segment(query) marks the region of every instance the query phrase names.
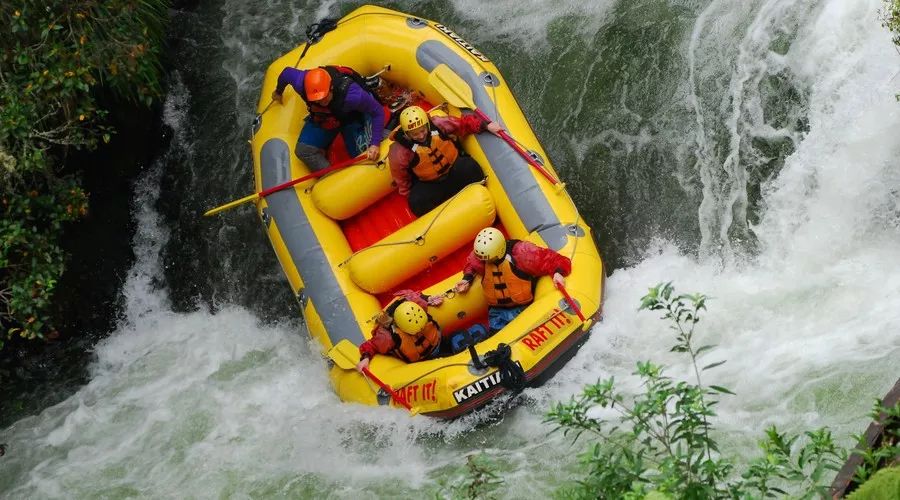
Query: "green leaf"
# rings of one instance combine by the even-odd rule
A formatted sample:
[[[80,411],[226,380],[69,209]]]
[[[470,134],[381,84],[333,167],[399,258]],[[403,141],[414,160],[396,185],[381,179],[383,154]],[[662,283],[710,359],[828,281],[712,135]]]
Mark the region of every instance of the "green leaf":
[[[704,345],[699,348],[695,351],[695,355],[699,356],[700,354],[704,352],[712,349],[716,347],[716,345]]]
[[[722,393],[733,395],[737,395],[735,393],[724,387],[715,385],[710,385],[709,388],[717,392]]]
[[[705,366],[700,370],[703,371],[714,368],[723,364],[726,363],[726,359],[718,362],[716,362]]]

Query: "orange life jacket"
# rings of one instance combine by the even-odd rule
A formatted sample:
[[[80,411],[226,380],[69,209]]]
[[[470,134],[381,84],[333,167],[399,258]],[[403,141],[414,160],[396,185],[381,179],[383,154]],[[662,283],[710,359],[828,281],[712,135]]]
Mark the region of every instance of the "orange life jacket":
[[[534,300],[534,292],[535,278],[518,269],[512,259],[511,250],[515,240],[510,240],[507,244],[507,254],[499,263],[486,262],[482,279],[482,286],[488,306],[511,307],[529,304]]]
[[[419,334],[411,335],[401,332],[400,333],[392,332],[396,343],[399,338],[399,344],[391,353],[397,357],[411,363],[426,359],[436,350],[441,341],[441,333],[436,323],[429,315],[429,321]]]
[[[400,130],[394,136],[395,141],[416,153],[410,164],[411,171],[415,177],[422,181],[432,181],[443,177],[449,170],[459,155],[459,150],[453,139],[432,127],[427,143],[423,144],[412,141]]]

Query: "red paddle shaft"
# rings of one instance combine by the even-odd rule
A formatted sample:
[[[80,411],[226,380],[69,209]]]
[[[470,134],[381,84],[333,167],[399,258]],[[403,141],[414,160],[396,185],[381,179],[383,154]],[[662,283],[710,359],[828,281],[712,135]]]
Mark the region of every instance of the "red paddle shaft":
[[[389,393],[393,400],[398,404],[411,411],[412,410],[411,406],[394,391],[386,384],[379,379],[378,379],[367,367],[363,369],[364,374],[384,390]]]
[[[262,198],[267,196],[270,194],[310,179],[319,177],[339,169],[356,163],[366,158],[366,154],[360,154],[360,155],[341,162],[336,163],[328,167],[299,178],[286,182],[259,192],[258,196]]]
[[[557,184],[560,182],[553,177],[536,161],[513,140],[505,130],[500,130],[499,134],[502,139],[508,144],[533,167],[537,170],[549,181],[553,184]],[[488,116],[479,109],[475,107],[474,111],[481,119],[487,122],[493,121]]]
[[[581,321],[584,322],[585,318],[582,313],[580,309],[568,293],[564,286],[561,284],[554,282],[559,290],[563,295],[565,299],[569,305],[575,312]]]

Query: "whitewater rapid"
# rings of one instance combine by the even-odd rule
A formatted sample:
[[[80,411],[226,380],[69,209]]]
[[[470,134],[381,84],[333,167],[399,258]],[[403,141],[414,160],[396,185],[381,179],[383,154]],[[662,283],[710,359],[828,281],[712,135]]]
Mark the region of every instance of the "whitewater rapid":
[[[186,313],[173,307],[166,281],[165,249],[171,237],[170,223],[155,208],[165,167],[195,165],[199,132],[192,122],[194,91],[173,73],[164,118],[173,132],[170,147],[135,186],[136,260],[124,287],[125,315],[116,330],[96,346],[90,382],[62,403],[19,421],[0,433],[8,454],[0,460],[0,488],[9,498],[286,496],[323,498],[425,496],[462,470],[467,455],[481,450],[498,464],[506,482],[501,497],[518,498],[546,495],[574,472],[575,447],[541,422],[550,404],[578,393],[584,384],[612,376],[634,391],[634,362],[650,359],[667,364],[672,377],[689,377],[692,369],[684,358],[669,352],[673,334],[650,312],[637,312],[640,297],[655,283],[671,280],[680,292],[701,292],[711,296],[696,341],[719,345],[702,360],[728,362],[704,375],[706,382],[727,386],[738,394],[719,405],[719,428],[738,456],[749,457],[765,425],[796,431],[828,424],[845,446],[850,433],[863,431],[873,398],[882,396],[897,378],[900,341],[900,107],[899,55],[878,23],[879,0],[765,1],[718,0],[706,3],[682,2],[699,12],[680,43],[685,72],[674,82],[679,129],[624,136],[637,149],[676,138],[693,146],[690,160],[658,175],[672,175],[702,198],[695,215],[701,240],[693,250],[661,231],[627,267],[617,269],[608,279],[603,321],[593,328],[591,339],[549,384],[524,391],[525,404],[509,413],[503,421],[473,428],[479,415],[450,422],[411,418],[402,411],[342,404],[330,390],[323,359],[296,319],[262,319],[223,292],[213,307],[201,303]],[[224,97],[238,118],[226,133],[236,141],[245,136],[266,54],[254,49],[255,37],[276,23],[271,19],[254,24],[242,9],[260,10],[260,4],[224,4],[222,45],[232,50],[222,63],[237,91]],[[471,22],[479,45],[520,36],[533,51],[545,50],[555,17],[542,2],[465,2],[456,2],[453,14]],[[754,143],[758,138],[789,141],[792,151],[761,185],[758,219],[747,217],[752,203],[744,189],[750,165],[764,157]],[[801,96],[787,108],[802,117],[802,125],[772,116],[760,83],[770,77],[790,82]],[[590,8],[579,2],[564,2],[563,15],[586,18],[579,26],[586,38],[619,22],[609,1]],[[592,129],[575,111],[567,120],[579,124],[583,135],[561,142],[574,150],[607,142],[613,131]],[[246,236],[222,223],[221,239],[267,248],[261,230]],[[755,240],[751,251],[731,239],[736,227]],[[273,268],[259,286],[287,288]],[[302,15],[334,13],[336,2],[324,2]],[[209,267],[235,259],[224,245]],[[479,27],[507,17],[516,20],[497,31]],[[242,144],[234,147],[233,171],[241,169]],[[283,27],[299,38],[304,22]],[[574,171],[574,178],[591,179],[590,172]],[[262,7],[289,8],[276,1]]]

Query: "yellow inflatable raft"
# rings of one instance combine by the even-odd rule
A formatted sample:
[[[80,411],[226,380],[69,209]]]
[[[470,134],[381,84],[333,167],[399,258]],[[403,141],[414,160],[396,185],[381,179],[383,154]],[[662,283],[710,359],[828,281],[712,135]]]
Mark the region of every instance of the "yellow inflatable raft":
[[[462,139],[462,147],[481,165],[488,177],[484,184],[473,184],[428,214],[416,219],[392,186],[390,171],[384,163],[360,163],[259,198],[258,213],[301,308],[306,326],[329,359],[331,380],[340,399],[372,405],[409,405],[415,412],[449,419],[483,406],[502,393],[545,381],[585,342],[591,326],[601,317],[604,269],[593,235],[558,179],[496,65],[447,26],[380,7],[364,6],[339,19],[335,28],[277,59],[267,70],[251,142],[257,192],[309,174],[309,170],[292,152],[308,109],[289,86],[280,105],[270,103],[281,69],[290,66],[306,69],[324,65],[345,65],[366,76],[384,70],[381,77],[392,85],[421,92],[425,100],[452,115],[473,112],[473,107],[501,124],[522,151],[488,132]],[[579,310],[571,307],[547,276],[538,280],[534,302],[504,329],[469,350],[450,356],[409,364],[390,356],[376,356],[369,365],[373,376],[397,392],[392,396],[353,368],[358,358],[357,346],[371,335],[375,317],[396,290],[410,288],[434,295],[449,290],[461,279],[463,262],[478,231],[490,225],[501,227],[510,238],[527,240],[553,249],[572,259],[572,270],[565,287]],[[428,309],[446,334],[486,319],[486,306],[477,280],[466,294],[450,294],[442,305]],[[525,379],[503,375],[520,367]],[[387,156],[388,139],[382,145],[382,157]]]

